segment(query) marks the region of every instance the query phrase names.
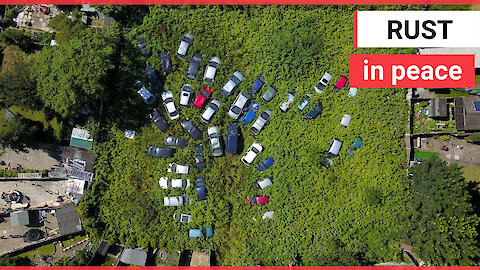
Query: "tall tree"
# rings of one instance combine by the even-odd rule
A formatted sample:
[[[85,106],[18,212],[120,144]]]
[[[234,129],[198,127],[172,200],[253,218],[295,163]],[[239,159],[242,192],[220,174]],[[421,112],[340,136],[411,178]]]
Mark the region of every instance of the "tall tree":
[[[477,246],[478,228],[478,218],[475,213],[469,189],[457,165],[449,166],[438,158],[434,157],[412,167],[410,171],[413,175],[412,196],[408,205],[410,210],[406,225],[408,241],[416,249],[422,260],[426,261],[433,265],[471,265],[476,262],[480,254]]]
[[[51,47],[44,48],[35,62],[32,71],[32,76],[37,82],[37,89],[40,97],[46,106],[50,107],[55,111],[64,117],[76,115],[81,107],[85,104],[95,104],[96,107],[100,99],[104,96],[109,75],[115,67],[114,62],[120,38],[118,29],[112,27],[108,30],[88,28],[83,31],[82,37],[74,37],[66,43]]]

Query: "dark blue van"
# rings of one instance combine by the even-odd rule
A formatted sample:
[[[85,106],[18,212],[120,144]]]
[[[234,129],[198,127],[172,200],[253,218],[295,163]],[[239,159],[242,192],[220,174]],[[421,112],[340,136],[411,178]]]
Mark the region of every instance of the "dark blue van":
[[[227,127],[226,142],[226,148],[225,150],[226,152],[235,154],[237,152],[238,130],[238,126],[237,126],[233,124]]]
[[[256,94],[262,87],[265,83],[265,76],[264,78],[263,73],[261,73],[257,78],[253,85],[251,89],[251,94],[252,96]]]

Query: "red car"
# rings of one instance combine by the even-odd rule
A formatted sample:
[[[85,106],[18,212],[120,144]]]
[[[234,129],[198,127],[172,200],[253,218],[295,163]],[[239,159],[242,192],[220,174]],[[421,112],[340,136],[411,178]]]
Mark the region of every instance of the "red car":
[[[252,205],[264,205],[269,203],[269,197],[267,196],[257,196],[259,197],[255,197],[252,199],[248,199],[249,204]]]
[[[340,90],[345,86],[348,81],[348,79],[342,75],[340,75],[340,77],[338,81],[336,83],[334,87],[335,89]]]
[[[212,90],[206,86],[205,87],[202,91],[201,89],[201,91],[192,104],[193,107],[198,110],[202,110],[202,109],[205,104],[205,102],[211,94],[212,92]]]

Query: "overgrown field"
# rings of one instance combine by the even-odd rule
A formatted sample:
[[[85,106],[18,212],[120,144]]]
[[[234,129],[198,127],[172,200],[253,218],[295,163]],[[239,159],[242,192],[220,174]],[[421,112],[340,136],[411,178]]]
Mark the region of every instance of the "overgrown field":
[[[387,261],[402,261],[399,246],[402,242],[400,217],[404,212],[407,198],[406,155],[403,145],[408,113],[404,89],[360,89],[355,97],[347,97],[348,88],[334,93],[333,85],[341,74],[348,76],[348,55],[355,53],[407,53],[411,51],[394,49],[353,49],[353,8],[341,6],[297,7],[276,6],[260,7],[186,6],[172,7],[158,6],[151,9],[143,24],[129,33],[133,44],[137,34],[144,32],[152,54],[148,61],[161,71],[157,56],[160,51],[167,50],[172,56],[175,72],[166,76],[165,88],[173,92],[182,118],[172,121],[167,132],[163,133],[150,124],[137,129],[135,140],[125,139],[122,126],[112,128],[106,142],[97,145],[98,160],[95,183],[79,207],[86,227],[92,237],[121,242],[129,246],[160,247],[173,250],[211,248],[216,251],[218,263],[224,265],[297,265],[368,264]],[[191,138],[180,127],[180,121],[188,116],[204,133],[203,145],[209,167],[200,172],[195,169],[188,177],[191,181],[202,176],[207,181],[208,201],[197,202],[194,188],[187,189],[188,204],[180,207],[163,207],[163,196],[180,196],[185,190],[164,190],[157,184],[160,177],[179,177],[166,172],[169,162],[194,165],[194,141],[185,149],[177,149],[173,159],[156,159],[145,156],[146,145],[163,145],[168,134]],[[189,82],[197,93],[204,84],[201,80],[206,62],[213,56],[221,57],[221,62],[213,88],[213,98],[221,101],[222,105],[208,126],[199,121],[200,113],[192,108],[179,108],[178,99],[182,85]],[[272,110],[272,119],[257,138],[251,133],[250,128],[230,118],[227,113],[239,91],[248,91],[260,72],[266,76],[266,86],[254,98],[262,109]],[[242,128],[242,155],[229,155],[218,158],[212,158],[206,132],[209,126],[218,125],[224,137],[227,125],[235,123]],[[227,100],[220,93],[220,89],[236,69],[246,76],[239,87]],[[265,149],[250,167],[243,165],[239,159],[254,141],[262,142]],[[184,77],[192,54],[201,51],[204,58],[196,80],[192,81]],[[185,60],[180,60],[174,56],[184,32],[194,34],[194,41]],[[325,153],[334,137],[344,142],[339,155],[329,167],[324,164]],[[214,236],[208,239],[188,239],[188,229],[213,226]],[[313,89],[326,70],[334,76],[327,89],[320,96]],[[325,108],[322,116],[312,121],[303,120],[304,114],[321,100]],[[269,195],[269,205],[249,207],[246,199],[256,195]],[[293,88],[297,88],[297,94],[287,113],[282,113],[279,107]],[[269,85],[275,85],[280,92],[267,104],[259,100]],[[275,157],[275,165],[260,174],[254,166],[269,157]],[[352,158],[346,154],[358,135],[365,143]],[[275,183],[261,192],[255,182],[269,176]],[[182,213],[192,214],[193,223],[185,224],[173,219],[174,214],[178,216]],[[306,94],[311,94],[311,103],[300,113],[297,105]],[[353,120],[347,128],[340,125],[340,119],[348,112]],[[275,211],[273,220],[261,220],[265,211]],[[133,113],[147,110],[144,104],[139,107],[126,108]],[[140,72],[145,66],[139,66],[134,72]],[[159,107],[165,116],[163,105]]]

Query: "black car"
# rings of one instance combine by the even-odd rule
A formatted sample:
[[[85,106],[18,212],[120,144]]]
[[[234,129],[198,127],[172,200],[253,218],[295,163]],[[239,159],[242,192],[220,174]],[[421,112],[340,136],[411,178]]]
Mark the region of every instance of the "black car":
[[[199,144],[194,147],[194,148],[196,152],[195,164],[198,170],[201,170],[207,167],[207,166],[203,153],[203,145],[201,144]]]
[[[197,178],[195,182],[195,187],[197,191],[197,199],[200,200],[206,200],[207,196],[207,193],[205,185],[206,185],[205,180],[204,178]]]
[[[165,144],[168,146],[174,146],[182,148],[184,148],[188,146],[188,141],[189,140],[174,136],[170,136],[166,138]]]
[[[323,109],[323,105],[322,102],[319,102],[311,111],[306,114],[305,119],[308,120],[312,120],[322,113]]]
[[[159,59],[161,63],[163,70],[165,73],[169,73],[173,72],[173,70],[171,62],[172,62],[171,59],[170,55],[166,52],[163,52],[159,53]]]
[[[173,149],[167,148],[163,148],[156,146],[147,146],[147,150],[146,152],[147,156],[156,157],[169,158],[173,157]]]
[[[202,62],[203,58],[201,53],[198,52],[194,54],[189,64],[186,77],[193,80],[196,76],[201,62]]]
[[[148,49],[146,47],[146,41],[143,37],[142,35],[137,38],[137,42],[138,46],[140,49],[141,54],[144,56],[148,55]]]
[[[168,125],[166,121],[159,112],[155,109],[154,108],[152,112],[149,116],[151,120],[160,130],[164,132],[167,130],[168,126]]]
[[[196,140],[197,140],[201,139],[203,135],[201,131],[196,127],[194,123],[187,118],[188,119],[184,119],[181,123],[181,125],[187,133]]]
[[[148,65],[145,70],[145,73],[149,80],[153,88],[153,91],[158,93],[159,92],[163,92],[163,83],[156,71],[153,67],[152,65]]]

